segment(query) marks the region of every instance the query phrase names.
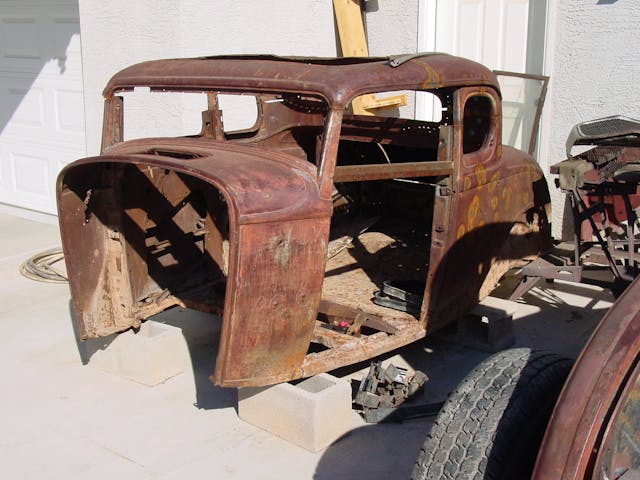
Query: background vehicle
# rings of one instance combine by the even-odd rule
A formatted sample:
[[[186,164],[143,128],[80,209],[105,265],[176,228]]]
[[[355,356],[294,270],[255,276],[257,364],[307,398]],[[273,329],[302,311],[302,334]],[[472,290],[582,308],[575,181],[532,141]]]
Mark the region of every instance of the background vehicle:
[[[504,351],[488,359],[471,372],[447,401],[426,441],[413,473],[414,479],[531,478],[536,480],[615,479],[631,479],[640,477],[640,371],[638,364],[640,357],[640,280],[636,279],[617,301],[598,326],[577,360],[564,384],[571,362],[551,354],[518,349]]]
[[[502,113],[500,93],[495,74],[475,62],[442,54],[417,54],[387,58],[314,59],[261,56],[162,60],[137,64],[116,74],[104,89],[105,109],[101,155],[76,161],[64,169],[58,178],[58,206],[63,245],[80,338],[103,336],[137,326],[148,317],[176,305],[222,314],[223,321],[214,381],[221,386],[260,386],[308,376],[364,360],[414,341],[458,319],[487,295],[507,270],[524,259],[536,256],[549,245],[549,194],[541,170],[529,155],[501,144]],[[188,136],[128,139],[123,95],[140,87],[156,92],[201,96],[204,101],[200,133]],[[410,104],[390,118],[350,114],[350,105],[358,96],[383,92],[405,95],[409,104],[416,94],[431,93],[439,114],[433,121],[414,120]],[[253,98],[256,120],[251,128],[227,131],[220,106],[223,95]],[[414,311],[379,299],[385,282],[412,286],[418,301]],[[148,122],[161,120],[149,114]]]

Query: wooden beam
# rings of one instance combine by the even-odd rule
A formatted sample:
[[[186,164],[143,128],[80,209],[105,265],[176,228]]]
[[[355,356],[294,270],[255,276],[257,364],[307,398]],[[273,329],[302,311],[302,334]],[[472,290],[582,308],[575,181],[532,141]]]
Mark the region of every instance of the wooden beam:
[[[343,56],[348,57],[365,57],[369,55],[368,51],[360,2],[359,0],[333,0],[335,15],[339,33],[341,47]]]
[[[343,57],[365,57],[369,55],[362,14],[360,0],[333,0],[334,9],[339,35]],[[405,105],[407,104],[407,95],[398,95],[381,99],[377,99],[374,94],[367,94],[355,98],[352,102],[353,115],[374,115],[375,113],[369,110],[385,108],[392,108]]]
[[[398,107],[402,106],[406,106],[408,102],[406,94],[399,94],[401,95],[387,96],[389,97],[378,98],[374,95],[366,95],[358,98],[363,98],[362,104],[363,108],[367,110]],[[363,97],[373,97],[371,98],[365,98]]]

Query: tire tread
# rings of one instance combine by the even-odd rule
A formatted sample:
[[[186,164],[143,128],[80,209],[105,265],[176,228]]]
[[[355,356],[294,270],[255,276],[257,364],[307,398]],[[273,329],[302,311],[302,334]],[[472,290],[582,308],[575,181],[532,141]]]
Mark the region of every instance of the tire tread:
[[[515,478],[514,469],[523,469],[522,461],[514,458],[524,447],[536,450],[560,389],[571,367],[571,361],[551,353],[535,352],[524,348],[503,351],[487,359],[470,372],[446,401],[425,441],[413,470],[412,480],[441,479],[488,479]],[[530,430],[540,437],[531,440],[535,445],[521,445],[515,441],[523,429]],[[527,452],[527,462],[531,463],[530,457],[536,452]]]

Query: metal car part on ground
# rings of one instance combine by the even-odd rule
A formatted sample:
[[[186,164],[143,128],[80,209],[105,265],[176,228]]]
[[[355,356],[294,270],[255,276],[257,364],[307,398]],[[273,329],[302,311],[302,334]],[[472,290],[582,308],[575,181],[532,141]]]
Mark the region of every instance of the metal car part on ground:
[[[378,423],[389,417],[398,418],[402,416],[402,411],[398,410],[405,402],[422,389],[428,377],[419,370],[410,375],[407,369],[390,364],[385,369],[380,362],[372,362],[368,373],[361,382],[353,403],[361,406],[363,416],[368,423]]]

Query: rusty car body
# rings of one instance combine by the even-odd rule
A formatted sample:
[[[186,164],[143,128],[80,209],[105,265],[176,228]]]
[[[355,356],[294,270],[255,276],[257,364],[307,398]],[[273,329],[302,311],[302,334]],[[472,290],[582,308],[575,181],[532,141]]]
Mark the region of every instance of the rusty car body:
[[[213,382],[223,386],[260,386],[308,376],[361,361],[408,344],[458,319],[489,293],[506,270],[524,258],[535,257],[549,245],[549,195],[542,172],[530,155],[501,144],[501,95],[495,74],[480,64],[444,54],[421,54],[382,58],[283,58],[268,56],[233,56],[149,61],[119,71],[106,85],[101,155],[75,161],[60,173],[57,187],[59,219],[79,337],[101,337],[135,327],[154,314],[177,305],[222,315],[222,328]],[[122,94],[140,87],[157,92],[205,93],[207,99],[200,134],[125,140]],[[350,103],[360,95],[396,91],[432,93],[442,105],[442,117],[436,121],[350,114]],[[418,281],[422,303],[416,314],[372,303],[384,280]],[[218,100],[220,95],[248,95],[256,101],[257,117],[254,127],[227,132]]]
[[[640,279],[636,278],[601,321],[579,357],[559,397],[542,443],[533,476],[534,480],[553,479],[640,479],[640,339]]]

